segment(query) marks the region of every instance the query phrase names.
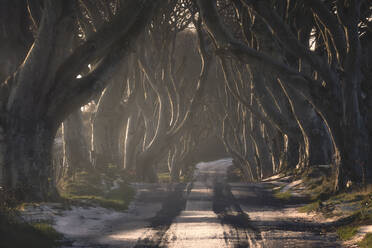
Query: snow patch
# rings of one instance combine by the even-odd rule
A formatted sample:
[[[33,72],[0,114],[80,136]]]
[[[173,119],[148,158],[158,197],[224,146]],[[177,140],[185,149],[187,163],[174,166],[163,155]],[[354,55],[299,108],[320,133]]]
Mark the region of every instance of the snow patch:
[[[53,223],[55,217],[59,215],[59,210],[56,208],[61,208],[62,205],[58,203],[45,203],[47,204],[37,205],[35,204],[26,206],[22,212],[21,216],[20,216],[23,221],[32,223],[35,222],[44,222]]]
[[[225,158],[216,161],[204,162],[199,162],[196,166],[196,168],[201,169],[199,168],[208,167],[226,167],[232,165],[233,158]]]
[[[112,191],[120,188],[120,184],[124,182],[121,178],[119,178],[117,179],[112,182],[112,186],[110,187],[110,191]]]
[[[114,220],[123,217],[127,215],[127,213],[114,211],[114,210],[107,209],[100,207],[91,207],[87,208],[79,207],[72,207],[71,210],[63,211],[61,216],[56,216],[53,226],[58,232],[63,233],[66,237],[71,238],[87,236],[91,236],[93,232],[98,235],[102,233],[107,227],[105,224],[105,222]]]

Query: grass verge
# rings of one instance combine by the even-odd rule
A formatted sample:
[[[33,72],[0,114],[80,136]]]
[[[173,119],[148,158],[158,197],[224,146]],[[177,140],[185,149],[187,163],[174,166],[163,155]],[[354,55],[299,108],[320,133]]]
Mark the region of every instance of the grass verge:
[[[170,173],[168,172],[162,172],[157,174],[158,176],[158,181],[161,183],[170,183],[171,181]]]
[[[277,199],[284,200],[289,200],[291,197],[291,193],[288,191],[283,192],[279,191],[277,192],[275,192],[274,195]]]
[[[298,208],[298,211],[302,213],[304,213],[317,212],[321,210],[322,204],[320,200],[310,203]]]
[[[0,230],[1,242],[0,246],[3,248],[49,248],[58,247],[58,242],[63,236],[56,231],[54,229],[50,224],[44,223],[40,223],[32,224],[24,223],[15,222],[11,223],[4,223],[0,224]]]
[[[58,241],[62,239],[63,236],[56,231],[49,223],[25,223],[20,217],[17,207],[20,203],[10,196],[12,195],[0,190],[0,248],[49,248],[58,247]]]
[[[171,181],[171,177],[169,172],[161,172],[157,174],[158,178],[158,182],[161,183],[170,183]],[[181,177],[180,175],[179,182],[187,182],[189,180],[188,176],[182,175]]]
[[[356,235],[358,231],[358,227],[356,226],[345,226],[337,228],[336,232],[340,239],[344,241],[349,240],[355,235]]]
[[[313,211],[322,213],[326,217],[342,216],[338,220],[334,222],[334,227],[340,239],[344,241],[352,239],[362,225],[368,225],[372,224],[372,192],[370,188],[369,189],[350,191],[331,196],[327,199],[322,201],[318,198],[316,201],[298,208],[298,212],[306,212],[308,213]],[[359,247],[372,247],[370,234],[365,237],[361,246]]]
[[[127,209],[135,194],[134,189],[129,185],[128,180],[121,176],[120,172],[116,173],[81,172],[69,179],[60,186],[60,193],[63,198],[74,203],[98,205],[107,208],[109,208],[120,211]]]
[[[286,201],[290,199],[291,197],[291,192],[289,190],[285,191],[282,191],[284,187],[285,186],[280,186],[282,187],[275,188],[273,191],[273,196],[278,199],[281,200]]]
[[[358,243],[359,247],[362,248],[371,248],[372,246],[372,233],[368,233],[363,239],[363,240]]]

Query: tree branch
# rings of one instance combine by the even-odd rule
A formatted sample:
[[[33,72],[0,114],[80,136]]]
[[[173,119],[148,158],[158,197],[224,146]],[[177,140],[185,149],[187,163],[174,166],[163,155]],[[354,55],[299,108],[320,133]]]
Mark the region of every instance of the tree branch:
[[[300,57],[308,61],[311,66],[316,70],[317,70],[324,80],[328,83],[332,85],[337,84],[337,81],[326,60],[319,56],[308,48],[302,45],[297,38],[291,31],[289,27],[283,21],[276,12],[272,11],[272,8],[268,5],[266,1],[256,1],[252,6],[255,11],[263,18],[268,25],[272,28],[274,35],[276,35],[283,46],[289,52],[296,57]]]
[[[217,54],[223,56],[232,56],[247,64],[259,64],[275,71],[282,75],[282,77],[289,78],[294,77],[303,79],[301,80],[297,80],[295,87],[305,88],[310,87],[315,87],[317,88],[322,87],[320,82],[315,80],[303,73],[298,71],[279,61],[274,59],[270,56],[249,47],[245,44],[233,38],[223,25],[219,17],[213,0],[197,0],[201,13],[201,15],[207,28],[209,33],[214,40],[217,47]],[[288,80],[288,82],[293,82],[293,80]]]
[[[134,9],[124,11],[125,15],[120,18],[112,27],[100,32],[97,39],[93,38],[87,42],[74,52],[72,56],[66,60],[59,70],[59,74],[63,74],[60,79],[57,72],[56,81],[57,86],[52,89],[48,98],[49,104],[49,108],[47,112],[47,116],[58,116],[55,118],[63,120],[71,110],[80,106],[87,102],[96,94],[102,91],[110,81],[109,78],[115,73],[118,68],[119,62],[129,54],[131,45],[151,19],[155,11],[155,9],[161,6],[150,0],[143,0],[140,4],[136,5]],[[80,79],[76,78],[78,72],[77,67],[81,67],[87,63],[94,57],[103,52],[103,50],[108,50],[96,67],[87,75]],[[104,48],[98,49],[99,51],[90,55],[91,44],[101,44]],[[116,38],[115,42],[112,42],[112,37],[104,37],[111,33]],[[118,29],[119,22],[121,29],[116,35],[114,31]],[[131,4],[138,2],[137,0],[132,0]],[[82,56],[80,61],[79,55]],[[71,64],[67,65],[70,60]],[[64,70],[66,74],[62,73]]]
[[[311,8],[314,14],[318,16],[320,20],[329,32],[330,32],[333,44],[337,50],[337,58],[341,64],[344,57],[346,53],[346,39],[345,34],[336,16],[331,13],[322,1],[318,0],[305,0],[304,3]]]

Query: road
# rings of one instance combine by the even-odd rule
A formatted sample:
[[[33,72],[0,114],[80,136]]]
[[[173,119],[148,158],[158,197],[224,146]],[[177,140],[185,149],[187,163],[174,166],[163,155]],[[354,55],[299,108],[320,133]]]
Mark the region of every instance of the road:
[[[88,227],[82,224],[79,228],[86,228],[83,236],[77,231],[69,232],[66,236],[75,241],[63,247],[117,248],[132,247],[138,248],[153,247],[185,248],[190,247],[214,248],[221,247],[265,247],[269,248],[286,247],[340,247],[334,234],[323,234],[321,225],[310,221],[297,214],[295,206],[283,206],[282,202],[274,198],[265,183],[244,184],[240,183],[227,183],[226,178],[227,170],[231,163],[230,158],[207,163],[199,163],[195,171],[193,182],[188,184],[175,184],[165,187],[145,185],[128,213],[108,218],[103,223],[99,222]],[[62,215],[56,229],[65,233],[70,230],[69,225],[77,225],[68,223]]]

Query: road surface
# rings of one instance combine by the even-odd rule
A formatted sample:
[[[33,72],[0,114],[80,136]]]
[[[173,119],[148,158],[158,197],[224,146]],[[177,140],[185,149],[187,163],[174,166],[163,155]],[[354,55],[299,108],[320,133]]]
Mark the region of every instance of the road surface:
[[[335,235],[322,233],[322,226],[299,217],[296,213],[296,206],[283,206],[282,202],[273,198],[265,183],[244,184],[240,183],[227,183],[226,178],[227,170],[231,163],[231,159],[225,159],[206,163],[199,163],[195,171],[193,182],[186,184],[175,184],[166,186],[154,185],[138,185],[139,195],[127,213],[117,214],[97,210],[89,216],[82,214],[84,222],[78,224],[71,221],[71,214],[63,214],[57,219],[55,227],[59,231],[63,232],[70,241],[66,243],[64,247],[116,248],[133,247],[137,248],[152,247],[186,248],[191,247],[211,248],[224,247],[265,247],[269,248],[286,247],[340,247]],[[105,214],[107,218],[103,220],[99,216]],[[79,208],[74,210],[79,213]],[[91,210],[81,210],[82,212]]]

